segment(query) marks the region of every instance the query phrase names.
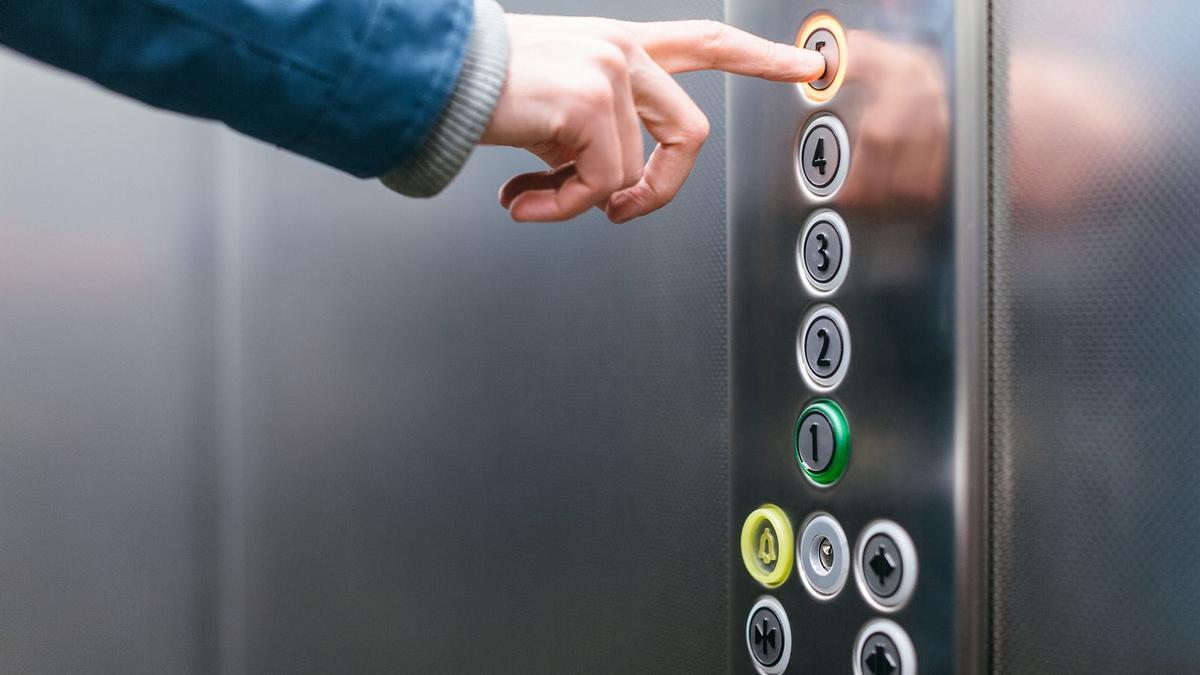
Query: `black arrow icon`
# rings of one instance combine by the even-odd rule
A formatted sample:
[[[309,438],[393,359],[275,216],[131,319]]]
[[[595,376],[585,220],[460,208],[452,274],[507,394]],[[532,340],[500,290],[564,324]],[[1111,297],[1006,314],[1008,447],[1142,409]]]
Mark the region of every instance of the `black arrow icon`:
[[[761,624],[755,625],[754,630],[754,643],[756,647],[760,647],[764,659],[768,658],[768,648],[772,650],[776,648],[776,638],[777,632],[775,628],[771,627],[768,619],[764,617]]]
[[[897,670],[895,662],[884,646],[880,643],[876,643],[873,652],[865,659],[867,667],[873,675],[890,675]]]
[[[891,557],[883,546],[879,546],[876,552],[869,562],[870,567],[877,577],[881,586],[885,584],[887,579],[895,572],[896,566]]]

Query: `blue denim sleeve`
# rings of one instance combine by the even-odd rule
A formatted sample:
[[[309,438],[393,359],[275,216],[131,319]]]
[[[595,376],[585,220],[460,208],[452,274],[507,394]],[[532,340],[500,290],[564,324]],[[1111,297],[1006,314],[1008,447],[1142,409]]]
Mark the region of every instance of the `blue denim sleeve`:
[[[473,0],[0,0],[0,43],[40,60],[86,77],[106,87],[161,108],[222,121],[234,129],[361,177],[378,176],[406,162],[429,134],[454,87],[473,22]]]

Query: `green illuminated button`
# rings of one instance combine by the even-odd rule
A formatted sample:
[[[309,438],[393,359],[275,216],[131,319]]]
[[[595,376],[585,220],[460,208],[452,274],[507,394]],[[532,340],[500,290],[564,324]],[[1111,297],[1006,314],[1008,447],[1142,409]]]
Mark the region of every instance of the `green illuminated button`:
[[[829,485],[837,481],[846,470],[850,453],[850,431],[843,412],[837,404],[829,400],[820,400],[811,404],[802,411],[797,420],[794,433],[795,456],[801,469],[809,479],[820,485]]]
[[[752,512],[744,522],[740,540],[742,559],[749,574],[760,583],[769,588],[778,587],[786,581],[792,570],[794,559],[794,536],[791,524],[785,513],[775,505],[767,504]]]

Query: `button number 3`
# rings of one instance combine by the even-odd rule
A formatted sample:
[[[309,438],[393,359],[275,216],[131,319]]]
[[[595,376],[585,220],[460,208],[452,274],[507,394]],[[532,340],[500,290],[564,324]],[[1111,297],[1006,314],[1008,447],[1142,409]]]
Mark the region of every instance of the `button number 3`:
[[[830,259],[828,253],[828,237],[823,233],[817,233],[816,238],[818,245],[816,253],[821,256],[821,261],[816,267],[817,271],[824,272],[828,270],[830,263]]]

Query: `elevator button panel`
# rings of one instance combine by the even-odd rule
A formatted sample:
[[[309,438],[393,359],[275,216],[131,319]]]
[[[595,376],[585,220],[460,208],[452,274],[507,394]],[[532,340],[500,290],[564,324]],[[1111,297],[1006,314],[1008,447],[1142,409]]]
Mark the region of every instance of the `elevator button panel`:
[[[746,634],[730,633],[735,647],[749,651],[734,663],[738,675],[776,668],[784,608],[795,618],[796,634],[787,638],[788,672],[916,675],[916,649],[906,630],[921,638],[923,665],[929,672],[958,672],[953,651],[931,646],[955,640],[955,575],[939,573],[920,580],[917,562],[937,571],[956,569],[956,482],[929,468],[954,465],[957,427],[958,252],[952,175],[928,173],[933,203],[914,203],[911,187],[927,177],[915,169],[955,144],[954,125],[909,139],[921,162],[872,136],[888,114],[911,108],[911,88],[899,87],[875,65],[918,46],[944,56],[940,91],[955,92],[951,55],[957,47],[944,2],[848,3],[841,0],[808,17],[784,0],[730,4],[729,17],[739,27],[767,36],[795,30],[795,44],[822,53],[827,65],[820,79],[791,88],[742,79],[731,81],[729,96],[729,267],[732,514],[736,523],[745,520],[739,541],[744,565],[732,571],[733,626],[746,622]],[[942,111],[954,101],[931,101],[930,112]],[[762,609],[765,586],[774,609]]]
[[[792,647],[792,634],[789,619],[781,603],[771,596],[764,596],[758,600],[749,613],[745,628],[746,647],[757,672],[763,675],[781,675],[787,668],[791,657]]]
[[[740,539],[740,545],[743,563],[749,575],[765,587],[774,588],[783,584],[789,577],[794,564],[794,535],[790,521],[785,513],[778,506],[767,504],[753,511],[744,521]]]

